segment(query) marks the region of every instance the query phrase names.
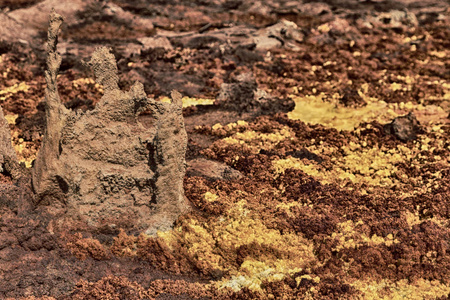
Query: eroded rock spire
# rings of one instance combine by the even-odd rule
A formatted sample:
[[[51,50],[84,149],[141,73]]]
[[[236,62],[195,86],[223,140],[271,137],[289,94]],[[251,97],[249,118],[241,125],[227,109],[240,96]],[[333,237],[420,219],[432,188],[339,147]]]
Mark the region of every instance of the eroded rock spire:
[[[65,107],[61,104],[56,81],[61,62],[61,56],[57,51],[58,33],[63,22],[63,17],[52,10],[49,23],[47,43],[47,53],[45,77],[47,85],[45,92],[45,107],[46,123],[43,141],[33,168],[32,176],[33,190],[43,198],[61,198],[59,186],[59,180],[55,176],[60,168],[59,161],[59,149],[62,131],[69,113]]]
[[[42,146],[36,160],[33,172],[33,187],[43,203],[62,205],[69,215],[80,216],[91,226],[124,225],[153,234],[158,230],[168,230],[180,214],[186,212],[189,207],[184,196],[183,181],[186,167],[185,158],[187,139],[182,112],[181,95],[177,92],[172,93],[172,103],[161,103],[147,97],[142,84],[137,81],[128,92],[120,90],[118,84],[118,70],[114,56],[109,48],[103,47],[96,49],[87,65],[93,69],[97,83],[102,85],[105,92],[102,98],[94,109],[83,114],[76,114],[66,108],[61,104],[56,85],[56,76],[62,59],[56,51],[57,33],[62,21],[62,17],[52,11],[50,19],[46,78],[47,82],[46,97],[46,128]],[[148,109],[152,112],[153,126],[146,127],[139,122],[139,113]]]

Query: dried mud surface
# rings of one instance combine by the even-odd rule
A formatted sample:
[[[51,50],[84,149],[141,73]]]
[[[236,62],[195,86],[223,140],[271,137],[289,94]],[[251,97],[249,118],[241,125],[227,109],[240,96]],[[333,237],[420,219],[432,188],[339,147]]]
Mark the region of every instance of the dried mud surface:
[[[62,29],[58,49],[63,58],[58,83],[63,105],[79,114],[93,109],[105,92],[82,62],[99,46],[111,47],[118,62],[121,89],[129,90],[136,80],[141,81],[148,96],[167,103],[172,88],[182,93],[188,144],[186,159],[188,167],[184,181],[185,194],[194,209],[177,220],[173,229],[151,236],[129,229],[127,223],[95,228],[65,215],[59,207],[38,203],[30,184],[30,171],[42,140],[44,125],[45,55],[46,7],[64,7],[64,1],[0,1],[3,39],[0,43],[0,104],[11,129],[12,143],[24,167],[20,177],[3,170],[0,174],[0,299],[446,299],[450,298],[450,125],[450,7],[446,1],[433,0],[371,1],[254,1],[239,0],[193,1],[77,1],[65,11],[73,10]],[[139,120],[144,126],[151,127],[150,111],[141,112]]]

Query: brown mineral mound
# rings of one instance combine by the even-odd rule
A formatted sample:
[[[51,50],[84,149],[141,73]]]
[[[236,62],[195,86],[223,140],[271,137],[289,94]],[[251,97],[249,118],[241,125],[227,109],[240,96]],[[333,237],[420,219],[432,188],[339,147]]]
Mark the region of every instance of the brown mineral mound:
[[[159,103],[146,97],[142,84],[136,82],[128,92],[121,91],[118,86],[117,66],[114,57],[107,48],[98,48],[87,65],[92,67],[99,84],[103,86],[104,94],[101,100],[94,109],[83,114],[78,114],[65,108],[61,103],[56,85],[57,72],[61,62],[61,57],[56,51],[56,41],[59,28],[62,23],[62,17],[53,12],[50,18],[50,26],[48,36],[48,52],[46,78],[47,82],[46,97],[46,129],[41,148],[33,169],[33,187],[38,196],[40,205],[44,204],[54,206],[56,202],[62,203],[61,207],[74,216],[80,215],[91,227],[129,223],[130,228],[143,230],[152,235],[158,230],[168,230],[179,215],[188,210],[182,184],[185,171],[186,134],[183,121],[181,95],[176,92],[172,92],[172,103]],[[138,120],[138,115],[145,109],[151,110],[155,121],[153,127],[147,129]]]

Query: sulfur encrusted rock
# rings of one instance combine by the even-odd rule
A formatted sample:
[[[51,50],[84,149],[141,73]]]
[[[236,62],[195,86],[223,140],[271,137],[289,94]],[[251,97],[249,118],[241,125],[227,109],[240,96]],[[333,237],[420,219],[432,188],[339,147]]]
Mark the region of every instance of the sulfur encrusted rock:
[[[172,92],[172,103],[161,103],[147,97],[141,83],[136,82],[129,91],[121,91],[118,86],[118,71],[115,59],[108,48],[103,47],[96,50],[87,65],[92,69],[99,84],[103,85],[104,95],[94,110],[81,114],[68,110],[61,104],[56,85],[56,78],[61,60],[60,56],[56,51],[57,32],[62,22],[62,17],[52,11],[48,36],[48,53],[46,77],[47,84],[46,95],[46,130],[33,172],[33,186],[42,204],[58,205],[64,207],[70,214],[80,216],[89,224],[95,226],[125,224],[153,235],[158,230],[168,230],[178,216],[189,209],[184,196],[183,185],[187,139],[182,112],[181,94]],[[151,110],[153,119],[152,126],[145,126],[138,121],[139,113],[147,109]]]

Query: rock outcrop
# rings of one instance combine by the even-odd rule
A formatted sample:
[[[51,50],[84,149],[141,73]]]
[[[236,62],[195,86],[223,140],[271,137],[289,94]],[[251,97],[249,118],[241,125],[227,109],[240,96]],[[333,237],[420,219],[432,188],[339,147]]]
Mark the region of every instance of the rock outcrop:
[[[61,16],[52,11],[48,36],[48,52],[46,78],[46,128],[43,142],[33,169],[33,186],[42,204],[62,206],[72,215],[81,216],[90,226],[114,226],[118,224],[127,224],[131,227],[153,235],[158,230],[168,230],[180,214],[187,211],[189,207],[184,197],[183,180],[186,168],[185,157],[187,139],[182,112],[181,94],[172,91],[172,103],[162,103],[146,97],[142,83],[136,82],[128,92],[120,90],[118,84],[119,77],[115,58],[108,48],[103,47],[96,50],[86,65],[92,68],[97,82],[103,86],[104,95],[94,110],[82,114],[66,109],[59,98],[56,82],[56,78],[62,57],[56,52],[57,33],[63,21]],[[138,114],[147,109],[151,110],[153,117],[153,124],[146,127],[138,121]]]

